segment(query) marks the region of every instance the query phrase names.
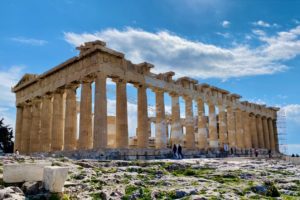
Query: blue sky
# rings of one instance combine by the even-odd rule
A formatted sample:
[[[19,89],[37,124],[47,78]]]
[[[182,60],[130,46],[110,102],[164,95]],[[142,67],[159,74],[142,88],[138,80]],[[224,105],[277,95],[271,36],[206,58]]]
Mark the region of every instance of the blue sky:
[[[1,94],[0,101],[0,116],[5,118],[8,124],[14,124],[15,117],[14,100],[14,95],[10,93],[10,87],[16,83],[24,73],[41,73],[71,57],[77,55],[76,46],[86,41],[97,39],[105,40],[108,46],[125,53],[127,58],[137,63],[147,61],[155,64],[155,72],[161,72],[171,70],[176,72],[177,77],[187,75],[197,79],[201,82],[206,82],[239,94],[245,99],[253,102],[282,107],[286,114],[287,140],[289,152],[300,152],[300,90],[299,85],[300,65],[300,2],[291,0],[287,1],[233,0],[222,1],[218,0],[164,0],[143,1],[59,0],[44,1],[32,0],[25,1],[3,0],[0,4],[0,87]],[[128,92],[133,99],[129,107],[130,112],[135,110],[134,100],[135,90],[129,87]],[[153,105],[153,94],[149,91],[149,105]],[[113,90],[114,85],[109,85],[109,91]],[[113,92],[108,95],[113,100]]]

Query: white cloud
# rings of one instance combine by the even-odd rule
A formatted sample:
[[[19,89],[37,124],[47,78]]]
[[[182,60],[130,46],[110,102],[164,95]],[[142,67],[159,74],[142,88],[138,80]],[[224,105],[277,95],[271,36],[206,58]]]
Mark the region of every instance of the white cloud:
[[[283,105],[282,110],[286,116],[287,120],[293,122],[294,122],[300,125],[300,104],[292,104],[288,105],[284,106]]]
[[[257,39],[262,43],[258,47],[252,48],[244,44],[237,44],[233,47],[225,48],[196,41],[191,41],[174,34],[167,31],[161,31],[154,33],[149,32],[139,29],[127,28],[123,30],[113,29],[107,29],[94,33],[85,33],[79,34],[71,32],[65,33],[65,40],[72,45],[78,46],[85,42],[99,39],[106,41],[109,47],[125,53],[127,58],[137,63],[145,61],[151,62],[155,65],[154,72],[163,72],[171,70],[176,72],[177,76],[192,76],[196,78],[217,78],[226,79],[226,78],[278,73],[286,70],[289,68],[282,63],[287,60],[292,59],[300,54],[300,26],[285,32],[279,32],[273,36],[267,36],[265,32],[258,30],[255,31]]]
[[[231,23],[232,22],[230,22],[226,20],[224,20],[221,24],[223,28],[229,28],[229,27]]]
[[[279,27],[279,25],[275,23],[271,24],[267,22],[260,20],[257,21],[252,23],[254,26],[258,26],[266,28],[275,27]]]
[[[15,38],[11,38],[12,41],[24,44],[26,44],[34,46],[42,46],[48,43],[46,40],[35,39],[33,38],[17,37],[13,37]]]
[[[226,33],[216,32],[216,34],[221,36],[225,38],[229,38],[231,36],[230,33]]]
[[[4,118],[4,122],[9,125],[14,126],[15,122],[15,96],[11,91],[11,87],[17,83],[21,77],[23,68],[25,68],[22,66],[13,66],[6,69],[4,70],[0,69],[0,81],[1,79],[0,89],[1,93],[0,98],[0,118]]]

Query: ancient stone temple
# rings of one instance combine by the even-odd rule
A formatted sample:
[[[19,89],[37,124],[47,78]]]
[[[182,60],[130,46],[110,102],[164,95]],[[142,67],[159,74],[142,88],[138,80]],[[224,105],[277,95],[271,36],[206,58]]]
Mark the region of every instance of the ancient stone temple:
[[[225,146],[236,150],[263,149],[270,149],[274,152],[279,152],[276,121],[278,108],[255,104],[240,100],[241,96],[207,84],[199,84],[197,80],[187,77],[183,77],[173,80],[174,72],[168,72],[157,74],[151,72],[152,64],[146,63],[134,64],[124,58],[124,54],[106,47],[106,43],[101,41],[88,42],[77,48],[81,54],[70,59],[40,75],[26,74],[12,90],[16,95],[16,131],[15,148],[24,154],[36,152],[64,151],[98,149],[165,149],[175,144],[180,144],[187,150],[210,150],[219,149]],[[128,117],[126,84],[133,84],[137,89],[137,124],[136,137],[130,140],[128,132]],[[116,116],[107,116],[107,95],[106,86],[108,77],[116,84]],[[155,117],[148,117],[147,87],[155,93]],[[166,114],[164,96],[168,94],[171,98],[171,114]],[[179,97],[183,97],[185,104],[185,118],[181,119]],[[155,123],[155,138],[150,138],[149,129],[149,123]],[[76,100],[76,91],[81,86],[80,102]],[[197,104],[197,112],[194,112],[193,104]],[[93,95],[92,84],[95,84],[95,91]],[[167,129],[170,124],[171,130]]]

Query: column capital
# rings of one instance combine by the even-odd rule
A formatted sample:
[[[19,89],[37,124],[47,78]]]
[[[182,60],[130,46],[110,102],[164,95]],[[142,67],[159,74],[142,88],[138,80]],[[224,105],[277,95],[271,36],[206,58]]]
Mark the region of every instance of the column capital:
[[[113,77],[112,80],[113,82],[118,83],[126,83],[128,82],[124,79],[119,77]]]
[[[192,101],[193,99],[194,98],[188,95],[183,95],[183,98],[185,101],[190,100]]]
[[[66,90],[76,90],[79,86],[79,84],[77,83],[69,83],[71,84],[67,84],[65,87]]]
[[[171,92],[168,94],[172,97],[179,97],[179,94],[174,92]]]

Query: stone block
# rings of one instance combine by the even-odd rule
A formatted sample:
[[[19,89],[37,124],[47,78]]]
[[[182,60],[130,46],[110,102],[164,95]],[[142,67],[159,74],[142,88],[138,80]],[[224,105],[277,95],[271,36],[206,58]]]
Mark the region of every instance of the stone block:
[[[42,162],[38,163],[23,163],[5,164],[3,167],[3,181],[6,183],[15,183],[31,181],[42,181],[43,177],[44,167],[48,166],[52,166],[50,162]]]
[[[63,192],[63,190],[64,182],[66,181],[68,173],[69,168],[65,167],[53,166],[49,166],[44,168],[44,175],[43,180],[45,189],[49,191],[54,193]]]

